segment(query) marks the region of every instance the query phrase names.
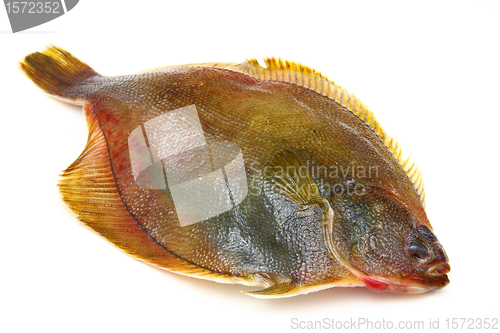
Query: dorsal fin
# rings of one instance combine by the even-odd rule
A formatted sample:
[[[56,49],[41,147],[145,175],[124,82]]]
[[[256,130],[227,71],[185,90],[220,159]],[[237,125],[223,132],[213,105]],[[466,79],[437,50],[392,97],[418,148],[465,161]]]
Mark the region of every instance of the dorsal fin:
[[[319,72],[313,69],[298,63],[288,61],[277,58],[263,58],[266,67],[262,67],[256,59],[249,59],[240,64],[232,63],[218,63],[194,64],[198,66],[215,67],[238,71],[260,80],[290,82],[313,90],[336,101],[358,116],[362,120],[377,134],[403,168],[413,184],[422,204],[425,209],[425,196],[422,173],[416,162],[411,155],[407,158],[403,157],[400,144],[393,138],[388,135],[382,128],[372,111],[367,108],[360,100],[344,88],[330,80]]]

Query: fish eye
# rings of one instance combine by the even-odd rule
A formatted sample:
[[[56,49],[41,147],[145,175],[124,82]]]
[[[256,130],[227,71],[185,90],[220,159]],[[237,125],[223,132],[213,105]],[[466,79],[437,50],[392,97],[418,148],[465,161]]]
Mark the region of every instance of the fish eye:
[[[429,253],[427,249],[423,243],[419,242],[412,242],[407,246],[407,251],[410,257],[414,259],[423,260],[427,259],[429,257]]]

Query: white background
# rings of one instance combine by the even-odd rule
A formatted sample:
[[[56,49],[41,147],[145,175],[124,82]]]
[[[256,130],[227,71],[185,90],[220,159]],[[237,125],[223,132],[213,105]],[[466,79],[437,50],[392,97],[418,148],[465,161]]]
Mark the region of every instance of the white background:
[[[499,318],[499,161],[500,2],[492,1],[327,1],[281,1],[212,2],[83,0],[71,11],[52,22],[12,35],[4,8],[0,8],[0,129],[2,186],[0,241],[0,332],[175,332],[217,329],[224,332],[293,332],[292,319],[319,321],[329,318],[340,321],[361,318],[377,321],[423,321],[427,329],[430,321],[440,319],[440,329],[446,328],[446,318]],[[442,290],[419,295],[378,294],[363,288],[336,288],[288,299],[262,300],[238,293],[251,288],[192,279],[166,272],[132,259],[79,222],[62,201],[56,185],[60,173],[79,155],[86,141],[86,123],[80,108],[47,97],[22,74],[16,63],[29,53],[43,48],[50,43],[65,48],[103,74],[127,74],[159,66],[197,62],[240,61],[248,57],[276,56],[304,63],[319,70],[354,93],[373,110],[389,134],[399,138],[407,152],[413,152],[423,171],[427,195],[427,209],[430,221],[451,259],[450,285]]]

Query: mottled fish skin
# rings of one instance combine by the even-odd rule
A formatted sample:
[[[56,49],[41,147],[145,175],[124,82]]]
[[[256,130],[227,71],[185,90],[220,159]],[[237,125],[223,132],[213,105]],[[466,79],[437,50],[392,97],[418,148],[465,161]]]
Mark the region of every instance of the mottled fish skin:
[[[225,66],[191,65],[163,68],[132,75],[108,77],[100,75],[65,51],[53,47],[42,53],[35,53],[26,57],[21,66],[27,75],[47,93],[84,107],[90,130],[89,143],[80,160],[95,163],[87,171],[96,174],[95,164],[111,175],[115,187],[106,184],[110,196],[116,196],[116,209],[121,209],[117,220],[137,223],[132,234],[158,247],[149,253],[139,253],[132,241],[119,240],[111,230],[106,234],[93,216],[79,204],[71,206],[83,221],[121,248],[150,263],[183,274],[224,282],[233,282],[269,287],[253,296],[272,297],[291,296],[334,286],[367,286],[377,291],[418,292],[441,288],[447,284],[448,258],[433,233],[422,203],[422,199],[404,168],[377,133],[357,115],[337,101],[296,83],[260,79]],[[230,142],[241,149],[250,194],[233,209],[201,222],[185,226],[180,226],[170,189],[146,189],[137,184],[132,167],[128,141],[132,132],[147,122],[168,112],[195,106],[207,144]],[[264,168],[281,166],[303,166],[307,172],[296,179],[297,183],[314,183],[307,193],[299,191],[296,197],[275,191],[275,178],[262,176]],[[71,201],[74,189],[80,186],[79,180],[68,175],[62,189],[66,201]],[[97,175],[92,185],[78,195],[84,204],[99,193],[99,180]],[[167,132],[179,134],[178,129],[159,126],[150,129],[149,137]],[[161,250],[174,259],[158,260]],[[75,173],[84,168],[76,160],[74,165]],[[101,145],[98,152],[93,145],[95,141]]]

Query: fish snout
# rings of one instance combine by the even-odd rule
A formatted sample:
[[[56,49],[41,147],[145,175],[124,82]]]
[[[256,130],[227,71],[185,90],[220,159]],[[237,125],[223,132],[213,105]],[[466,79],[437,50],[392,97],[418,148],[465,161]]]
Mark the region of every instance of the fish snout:
[[[440,244],[436,244],[433,249],[432,253],[427,256],[426,260],[420,260],[417,264],[417,272],[419,276],[426,279],[437,280],[447,280],[446,274],[450,273],[451,268],[448,262],[448,258],[446,254]]]
[[[414,261],[417,268],[417,273],[421,278],[430,279],[447,279],[446,274],[450,272],[451,268],[448,262],[448,258],[443,248],[440,243],[436,241],[430,247],[420,241],[413,241],[408,244],[407,249],[408,254],[413,261]]]

